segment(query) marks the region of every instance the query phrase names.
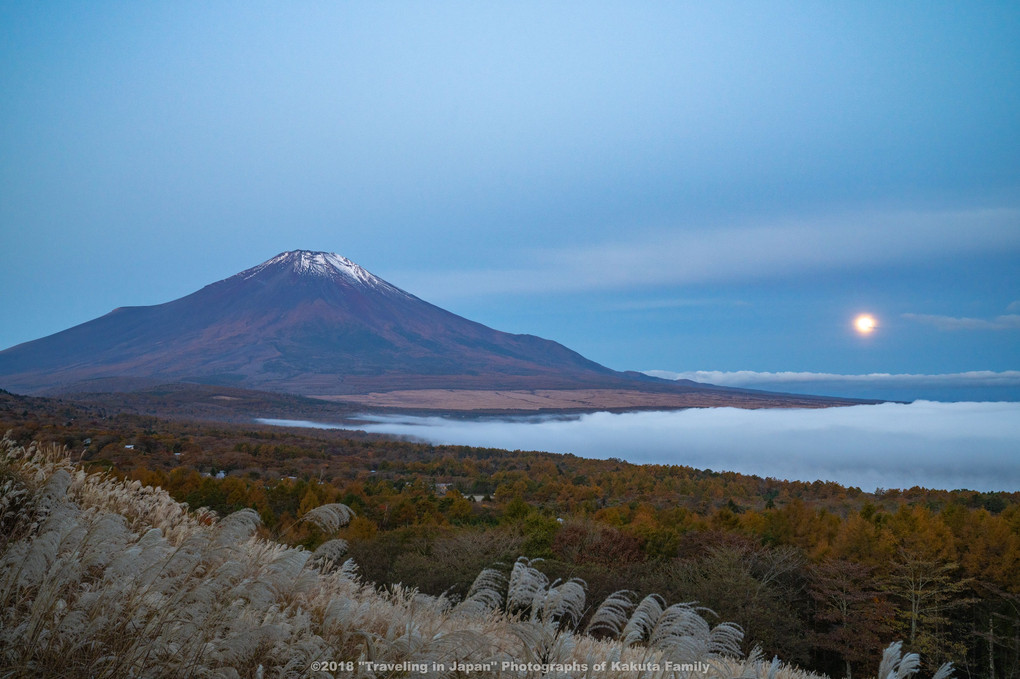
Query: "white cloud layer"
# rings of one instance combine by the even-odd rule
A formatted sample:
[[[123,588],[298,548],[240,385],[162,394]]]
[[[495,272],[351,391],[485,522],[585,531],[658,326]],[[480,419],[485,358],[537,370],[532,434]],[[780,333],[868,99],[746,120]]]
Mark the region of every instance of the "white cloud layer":
[[[646,374],[665,379],[684,379],[723,386],[758,388],[819,382],[902,387],[947,387],[954,388],[989,387],[1020,387],[1020,371],[975,371],[941,374],[892,374],[888,373],[848,374],[805,372],[703,371],[676,372],[650,369]]]
[[[694,224],[655,229],[638,235],[631,228],[621,230],[628,240],[539,250],[514,267],[442,273],[406,273],[395,276],[396,284],[420,291],[427,297],[444,298],[494,293],[559,292],[782,278],[809,273],[916,262],[965,254],[1020,250],[1020,210],[1003,208],[935,211],[870,212],[828,217],[777,220],[747,224]]]
[[[457,444],[569,453],[592,458],[618,457],[636,463],[674,464],[805,481],[830,480],[868,490],[919,486],[935,488],[1020,491],[1020,403],[950,403],[918,402],[806,410],[776,409],[754,410],[714,408],[664,412],[595,413],[573,418],[474,420],[454,420],[435,417],[368,417],[357,427],[372,432],[411,437],[440,444]],[[293,422],[271,421],[276,424],[299,424]]]
[[[964,401],[1020,401],[1020,371],[975,371],[941,374],[891,374],[887,373],[849,374],[802,372],[708,371],[673,372],[651,369],[647,374],[665,379],[684,379],[723,386],[783,392],[865,399],[904,401],[924,400],[953,402]]]

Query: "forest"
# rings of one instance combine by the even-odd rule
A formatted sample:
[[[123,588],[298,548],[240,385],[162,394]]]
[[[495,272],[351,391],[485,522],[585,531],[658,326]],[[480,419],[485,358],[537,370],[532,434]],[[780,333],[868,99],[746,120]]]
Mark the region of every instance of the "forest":
[[[590,601],[601,601],[625,589],[638,601],[653,593],[670,602],[693,602],[743,629],[740,646],[828,676],[870,676],[890,643],[902,639],[904,651],[919,653],[928,674],[951,661],[959,677],[1020,677],[1020,493],[984,493],[965,490],[848,488],[829,482],[803,483],[672,465],[636,465],[625,462],[626,449],[612,460],[591,460],[567,455],[426,444],[349,431],[284,429],[235,423],[210,423],[111,413],[87,405],[1,395],[0,426],[14,444],[51,443],[66,449],[83,468],[142,486],[160,487],[192,509],[207,508],[222,517],[244,509],[257,512],[262,537],[315,551],[332,537],[302,518],[321,507],[342,504],[354,513],[337,535],[367,582],[400,584],[430,595],[465,601],[479,573],[492,568],[508,570],[521,555],[551,580],[584,581]],[[587,622],[597,612],[590,608],[578,614]]]

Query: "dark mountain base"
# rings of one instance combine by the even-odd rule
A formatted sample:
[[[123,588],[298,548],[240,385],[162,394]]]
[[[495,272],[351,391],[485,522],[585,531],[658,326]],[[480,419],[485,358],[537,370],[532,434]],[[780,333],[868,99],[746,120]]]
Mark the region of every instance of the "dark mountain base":
[[[705,407],[766,408],[815,408],[856,403],[842,400],[761,393],[714,392],[707,389],[683,392],[651,392],[617,388],[610,389],[465,390],[451,389],[408,390],[324,398],[347,404],[359,404],[369,408],[400,410],[408,409],[447,412],[483,412],[495,414],[529,412],[572,412],[650,410],[676,409]]]
[[[376,412],[458,416],[545,414],[572,414],[600,411],[622,412],[641,410],[664,410],[701,407],[779,408],[815,408],[860,404],[866,401],[767,393],[745,390],[675,387],[663,390],[658,383],[647,390],[617,388],[484,390],[456,389],[399,390],[364,394],[311,397],[217,385],[182,383],[155,385],[135,380],[97,380],[51,396],[112,414],[146,415],[169,419],[190,419],[225,422],[251,422],[257,418],[291,419],[357,425],[355,415]]]

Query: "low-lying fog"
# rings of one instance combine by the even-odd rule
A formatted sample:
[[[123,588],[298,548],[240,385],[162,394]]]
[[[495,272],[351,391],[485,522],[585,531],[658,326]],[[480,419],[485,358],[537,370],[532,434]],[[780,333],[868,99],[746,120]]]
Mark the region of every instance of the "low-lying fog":
[[[614,414],[603,412],[571,417],[480,419],[398,416],[362,416],[356,426],[264,419],[265,423],[293,426],[341,427],[414,438],[438,444],[454,444],[567,453],[593,458],[621,458],[631,462],[673,464],[786,479],[829,480],[867,490],[920,486],[933,488],[1020,491],[1020,402],[973,402],[943,403],[920,401],[909,404],[887,404],[806,410],[777,409],[759,410],[716,408]]]

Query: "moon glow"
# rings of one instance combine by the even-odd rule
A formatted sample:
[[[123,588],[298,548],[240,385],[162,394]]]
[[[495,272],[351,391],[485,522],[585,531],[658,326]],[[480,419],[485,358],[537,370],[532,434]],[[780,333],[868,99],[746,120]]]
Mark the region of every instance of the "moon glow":
[[[854,321],[854,326],[859,334],[866,335],[872,333],[878,324],[873,316],[867,314],[863,314],[856,317]]]

